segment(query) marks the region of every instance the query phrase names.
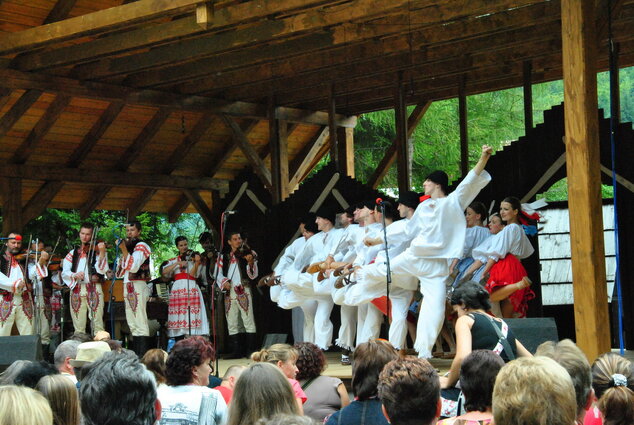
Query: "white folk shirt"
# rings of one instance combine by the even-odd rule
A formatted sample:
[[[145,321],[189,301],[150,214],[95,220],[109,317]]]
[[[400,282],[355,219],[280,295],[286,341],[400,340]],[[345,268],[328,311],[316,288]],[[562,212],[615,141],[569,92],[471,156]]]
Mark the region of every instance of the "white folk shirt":
[[[221,289],[225,282],[231,281],[232,287],[241,286],[243,277],[240,272],[239,261],[231,252],[230,256],[231,262],[227,270],[227,276],[224,275],[222,262],[218,262],[216,269],[218,285]],[[248,278],[252,280],[258,276],[258,263],[255,259],[253,266],[247,264],[246,269]],[[221,256],[222,260],[220,261],[225,261]]]
[[[488,239],[492,236],[488,228],[480,226],[475,226],[466,228],[465,238],[465,242],[463,254],[459,259],[474,257],[472,253],[475,248],[481,245]]]
[[[479,246],[473,249],[472,253],[474,259],[478,260],[485,264],[489,258],[497,262],[499,259],[503,258],[509,253],[514,255],[519,260],[526,258],[533,254],[534,250],[522,227],[517,224],[513,223],[506,226],[497,234],[487,240]]]
[[[340,240],[338,248],[335,251],[333,257],[336,262],[345,262],[349,263],[353,262],[357,255],[356,248],[360,240],[362,240],[365,234],[365,230],[357,224],[350,224],[343,230],[343,234]]]
[[[444,198],[429,198],[420,203],[416,209],[411,221],[411,230],[415,236],[409,248],[414,256],[425,258],[432,258],[443,259],[458,258],[463,254],[466,229],[466,221],[464,215],[464,211],[477,195],[491,180],[491,176],[484,170],[478,176],[472,169],[452,194]]]
[[[146,260],[151,257],[151,250],[148,244],[140,241],[136,245],[132,253],[128,253],[122,260],[121,265],[121,269],[118,277],[121,277],[121,271],[123,272],[123,277],[124,283],[128,283],[130,281],[129,274],[138,272],[139,269]],[[150,273],[151,275],[152,265],[150,262]]]
[[[410,219],[404,218],[394,222],[387,226],[386,230],[388,245],[388,252],[390,259],[394,258],[410,246],[411,238],[407,230]],[[385,251],[383,247],[377,255],[376,261],[385,261]]]
[[[72,249],[63,260],[62,269],[62,279],[65,285],[69,287],[72,291],[77,284],[85,284],[90,283],[91,276],[90,275],[90,267],[86,266],[87,258],[87,253],[80,249],[80,258],[77,262],[77,267],[76,272],[72,271],[73,258],[76,249]],[[97,253],[95,253],[94,263],[95,269],[99,274],[105,274],[109,269],[106,253],[102,260]],[[77,274],[80,272],[84,272],[84,279],[77,279]]]
[[[299,254],[300,254],[307,242],[305,237],[301,236],[293,241],[284,251],[277,264],[274,268],[274,275],[278,276],[282,275],[286,271],[292,268],[295,260]]]
[[[48,276],[48,267],[40,267],[39,263],[29,262],[28,267],[28,271],[29,277],[34,287],[34,293],[37,294],[38,298],[43,298],[43,290],[42,279]]]
[[[5,290],[14,294],[21,294],[17,290],[17,286],[20,281],[24,280],[24,276],[23,271],[21,267],[15,257],[11,256],[11,262],[10,271],[8,276],[1,272],[0,273],[0,288]]]
[[[196,279],[202,276],[203,266],[199,265],[196,275],[192,274],[195,264],[192,257],[192,261],[187,261],[187,266],[178,266],[173,269],[171,276],[174,280],[183,279],[188,280],[187,276],[178,276],[181,274],[188,274],[191,278]],[[165,267],[169,267],[180,261],[180,257],[175,257],[167,261],[168,262]]]

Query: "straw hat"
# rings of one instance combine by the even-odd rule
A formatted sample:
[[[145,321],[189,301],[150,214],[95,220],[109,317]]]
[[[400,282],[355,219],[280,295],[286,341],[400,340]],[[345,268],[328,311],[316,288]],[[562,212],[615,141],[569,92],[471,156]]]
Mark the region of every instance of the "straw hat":
[[[94,362],[100,358],[106,353],[111,351],[110,347],[106,342],[102,341],[92,341],[80,344],[77,349],[77,354],[76,359],[71,359],[70,362],[71,366],[76,367],[81,367],[87,364]]]

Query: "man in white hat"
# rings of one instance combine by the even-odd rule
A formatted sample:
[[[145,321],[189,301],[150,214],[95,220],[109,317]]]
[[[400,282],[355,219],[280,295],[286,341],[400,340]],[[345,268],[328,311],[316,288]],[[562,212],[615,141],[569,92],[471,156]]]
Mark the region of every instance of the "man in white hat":
[[[101,358],[106,353],[111,351],[110,347],[105,341],[91,341],[80,344],[77,348],[77,354],[75,359],[69,361],[75,372],[75,375],[80,382],[83,376],[83,370],[84,366],[91,364]]]

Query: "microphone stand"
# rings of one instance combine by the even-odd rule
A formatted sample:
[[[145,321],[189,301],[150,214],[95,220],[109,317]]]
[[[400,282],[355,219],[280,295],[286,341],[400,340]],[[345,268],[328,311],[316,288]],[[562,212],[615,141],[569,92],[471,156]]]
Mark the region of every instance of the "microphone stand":
[[[390,295],[391,275],[390,259],[389,254],[387,236],[385,220],[385,205],[382,200],[379,204],[381,211],[381,218],[383,229],[383,235],[385,247],[386,265],[386,298],[387,296],[386,305],[386,314],[385,321],[386,329],[389,335],[390,322],[389,322],[391,310],[390,305],[390,300],[389,293]]]
[[[219,378],[219,359],[217,343],[217,330],[215,316],[215,293],[220,266],[220,260],[223,260],[224,240],[228,216],[223,212],[221,216],[220,249],[219,247],[218,256],[216,260],[214,275],[212,284],[210,291],[212,310],[212,321],[213,343],[216,354],[215,365],[215,376]]]
[[[108,297],[109,295],[108,311],[110,319],[110,328],[113,339],[115,336],[115,324],[114,311],[113,306],[115,299],[113,291],[117,276],[117,268],[120,255],[119,244],[122,240],[121,235],[117,235],[116,232],[117,226],[113,230],[113,235],[115,239],[115,257],[113,263],[113,272]]]

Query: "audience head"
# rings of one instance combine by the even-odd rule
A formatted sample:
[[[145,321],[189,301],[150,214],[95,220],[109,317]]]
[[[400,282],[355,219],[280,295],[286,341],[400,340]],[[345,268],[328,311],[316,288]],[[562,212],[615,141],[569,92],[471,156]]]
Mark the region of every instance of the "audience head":
[[[30,388],[11,385],[0,386],[0,425],[53,425],[53,415],[48,402],[44,396],[36,391]]]
[[[74,371],[70,361],[76,359],[78,346],[80,345],[80,342],[76,340],[66,340],[57,346],[54,353],[54,364],[60,373],[63,372],[71,374],[74,374]]]
[[[570,377],[566,370],[552,359],[545,357],[523,357],[509,363],[502,368],[497,377],[493,393],[493,409],[494,421],[496,425],[514,425],[520,423],[524,425],[570,425],[575,423],[576,415],[576,404],[574,388]]]
[[[223,376],[221,385],[225,386],[233,390],[238,380],[241,375],[247,368],[246,366],[238,365],[234,365],[229,367]]]
[[[461,362],[460,383],[462,391],[465,397],[465,407],[467,411],[477,411],[484,412],[491,408],[492,404],[492,398],[495,381],[500,369],[504,366],[504,362],[500,356],[489,350],[474,350]]]
[[[201,336],[193,336],[179,341],[174,345],[167,359],[166,366],[166,376],[168,385],[173,386],[193,384],[207,386],[209,382],[209,376],[213,369],[212,364],[215,359],[215,352],[211,343]]]
[[[311,418],[307,416],[286,414],[278,414],[269,419],[262,419],[257,422],[256,425],[317,425],[318,423]]]
[[[378,394],[383,406],[384,413],[389,422],[396,425],[422,425],[431,424],[440,414],[440,388],[438,375],[435,370],[427,360],[413,357],[391,360],[383,369],[379,376],[378,385]]]
[[[105,341],[91,341],[82,343],[77,348],[77,354],[75,359],[69,360],[70,365],[73,366],[75,374],[78,380],[81,381],[83,377],[90,365],[99,359],[105,354],[111,351],[110,346]]]
[[[272,364],[264,362],[252,364],[242,373],[235,386],[229,410],[229,420],[228,425],[251,425],[262,419],[268,419],[278,414],[292,414],[296,415],[300,413],[291,385],[280,369]]]
[[[88,342],[92,341],[93,339],[89,334],[82,332],[77,332],[73,333],[69,339],[69,340],[73,340],[78,341],[81,343]]]
[[[468,281],[457,287],[452,293],[450,302],[452,306],[458,305],[468,309],[480,309],[486,311],[491,309],[490,299],[489,294],[483,286],[476,282],[472,281]]]
[[[575,389],[578,417],[582,419],[585,412],[592,402],[592,375],[590,365],[582,351],[570,339],[566,339],[559,342],[547,341],[541,344],[537,349],[535,354],[538,356],[543,356],[551,358],[561,365],[569,374],[571,378]]]
[[[150,372],[152,372],[156,380],[157,384],[162,384],[166,383],[166,361],[168,357],[168,353],[161,349],[155,348],[156,349],[151,349],[146,352],[141,361],[146,367]]]
[[[101,330],[96,333],[93,339],[95,341],[106,341],[111,339],[111,337],[110,333],[104,330]]]
[[[598,406],[603,416],[603,425],[622,425],[634,423],[634,375],[631,362],[624,358],[614,353],[606,353],[597,358],[592,366],[592,384],[598,400]]]
[[[42,377],[35,388],[46,397],[49,403],[53,413],[53,421],[54,425],[79,425],[80,421],[80,410],[78,394],[76,386],[68,379],[61,375],[51,375]]]
[[[298,354],[297,362],[296,364],[299,371],[297,374],[296,379],[301,380],[305,380],[315,378],[321,374],[326,369],[327,363],[325,356],[321,349],[314,344],[309,342],[303,342],[301,343],[295,343],[294,348]]]
[[[160,417],[160,405],[157,400],[156,384],[153,376],[139,361],[136,355],[130,352],[119,353],[115,352],[109,352],[92,364],[81,385],[79,393],[83,417],[85,425],[153,425]]]
[[[59,371],[52,365],[44,361],[40,361],[38,362],[31,362],[23,367],[14,380],[15,385],[28,387],[34,389],[41,378],[48,375],[59,374]]]
[[[352,391],[359,400],[365,400],[377,396],[377,388],[379,375],[385,365],[391,361],[398,358],[398,353],[390,343],[379,339],[360,344],[355,350],[352,359]]]
[[[15,378],[22,370],[26,366],[31,363],[31,361],[25,360],[16,360],[5,370],[0,374],[0,385],[15,385]]]
[[[271,363],[279,367],[287,378],[295,379],[298,372],[296,364],[298,357],[297,351],[291,346],[287,344],[274,344],[269,347],[253,353],[252,352],[251,359],[256,362],[266,362]]]

